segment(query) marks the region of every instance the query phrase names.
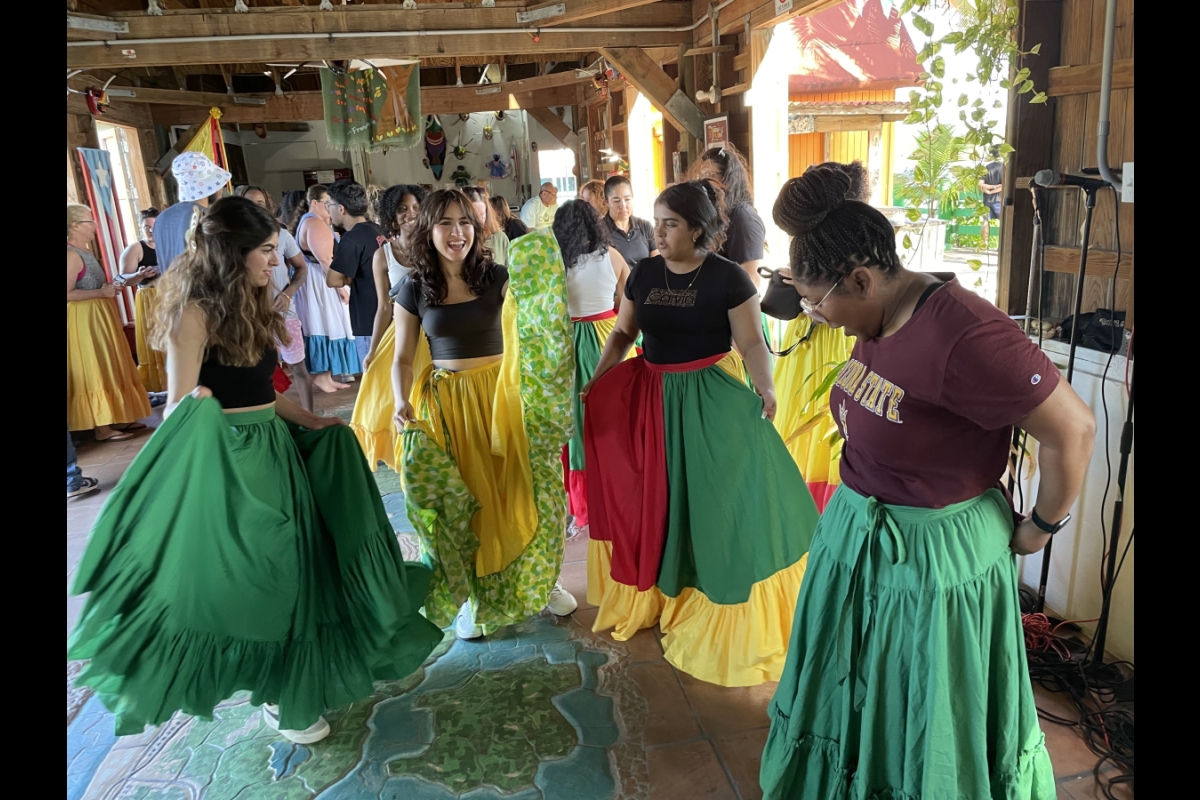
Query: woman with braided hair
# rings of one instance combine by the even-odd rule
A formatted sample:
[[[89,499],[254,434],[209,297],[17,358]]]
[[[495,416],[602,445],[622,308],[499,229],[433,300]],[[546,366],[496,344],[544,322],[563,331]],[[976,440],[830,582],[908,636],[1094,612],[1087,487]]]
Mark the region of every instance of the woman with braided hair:
[[[756,288],[738,264],[716,254],[723,242],[724,220],[717,188],[704,180],[669,186],[655,204],[655,246],[660,255],[641,259],[627,280],[617,320],[589,383],[583,388],[589,522],[588,596],[598,608],[594,631],[615,628],[614,639],[627,640],[640,629],[660,624],[666,660],[693,677],[723,686],[751,686],[778,679],[784,665],[786,639],[817,513],[801,476],[772,423],[776,405]],[[624,361],[640,330],[644,335],[644,356]],[[745,383],[742,361],[730,351],[735,342],[754,380],[754,392]]]
[[[802,314],[787,324],[780,347],[781,356],[775,361],[774,378],[780,400],[775,424],[806,481],[819,511],[823,511],[840,483],[838,459],[829,440],[834,427],[826,395],[811,403],[812,396],[831,371],[840,367],[849,357],[853,342],[841,328],[833,328]],[[870,202],[864,167],[859,160],[849,164],[830,162],[812,168],[830,168],[843,171],[851,180],[848,199]],[[779,270],[786,278],[790,278],[790,269]],[[807,430],[796,435],[807,422]],[[776,215],[776,224],[783,226]]]
[[[783,185],[774,217],[791,236],[790,261],[794,284],[807,314],[856,338],[852,356],[836,377],[830,400],[845,445],[841,463],[842,484],[821,517],[797,606],[786,667],[769,710],[772,723],[762,762],[760,781],[767,800],[826,800],[830,798],[988,798],[1008,800],[1051,800],[1057,794],[1027,672],[1014,556],[1038,552],[1064,523],[1081,487],[1095,434],[1092,414],[1047,358],[1006,315],[946,275],[911,272],[901,266],[889,220],[865,202],[847,199],[853,181],[843,170],[821,166]],[[1014,424],[1039,441],[1040,489],[1030,517],[1018,517],[998,480],[1005,471]]]

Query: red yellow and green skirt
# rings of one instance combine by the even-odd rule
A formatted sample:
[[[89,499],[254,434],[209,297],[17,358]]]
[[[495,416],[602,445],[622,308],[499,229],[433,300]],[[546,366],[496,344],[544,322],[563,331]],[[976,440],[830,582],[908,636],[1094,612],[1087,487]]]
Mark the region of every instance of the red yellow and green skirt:
[[[837,370],[849,357],[853,347],[853,339],[846,336],[842,329],[834,329],[825,324],[817,324],[810,338],[786,356],[775,360],[774,377],[778,407],[775,425],[806,481],[819,511],[823,511],[840,484],[839,464],[840,444],[832,442],[836,428],[829,406],[828,389],[823,396],[811,402],[813,395],[830,373]],[[788,323],[779,351],[783,352],[801,339],[813,323],[806,315]]]
[[[579,395],[583,387],[591,380],[607,341],[615,328],[617,315],[614,310],[593,316],[581,318],[572,318],[575,350],[575,376],[572,394],[572,408],[574,429],[570,442],[563,452],[564,485],[568,498],[568,511],[573,516],[575,526],[582,528],[589,524],[585,467],[585,457],[583,436],[584,426],[584,405]],[[626,357],[632,357],[632,352]]]
[[[135,335],[138,372],[146,392],[164,392],[167,388],[167,376],[165,364],[165,353],[151,348],[149,331],[158,305],[158,290],[156,286],[138,286],[135,296]]]
[[[594,631],[613,629],[613,638],[626,641],[641,629],[660,624],[666,660],[698,679],[725,686],[751,686],[778,679],[783,669],[796,601],[818,515],[810,494],[774,427],[762,417],[761,399],[746,385],[740,361],[731,353],[696,362],[665,366],[638,357],[620,364],[599,380],[588,395],[585,435],[590,523],[587,599],[598,608]]]
[[[771,726],[761,763],[760,782],[765,800],[971,798],[975,800],[1052,800],[1057,796],[1053,771],[1039,722],[1026,661],[1015,557],[1008,547],[1014,530],[1012,510],[998,489],[939,510],[886,504],[841,486],[820,518],[798,602],[785,670],[769,708]]]
[[[509,252],[509,284],[503,310],[504,354],[499,362],[454,373],[428,364],[414,382],[414,406],[420,421],[402,432],[400,468],[408,516],[418,534],[423,559],[435,570],[425,608],[428,619],[444,627],[450,625],[462,605],[469,603],[475,624],[488,633],[498,627],[526,620],[542,611],[559,575],[566,541],[566,497],[563,491],[562,452],[571,435],[571,394],[575,370],[570,318],[567,313],[565,275],[557,243],[551,234],[534,232],[514,242]]]
[[[68,429],[77,431],[90,430],[100,426],[132,423],[151,415],[151,407],[124,333],[115,301],[107,297],[67,302],[67,413]]]
[[[387,328],[377,344],[375,356],[362,375],[350,425],[361,446],[372,471],[376,471],[380,462],[397,471],[400,460],[400,437],[394,421],[395,408],[392,375],[395,352],[395,327],[393,322]],[[432,363],[427,339],[422,329],[419,336],[413,374],[419,375]]]

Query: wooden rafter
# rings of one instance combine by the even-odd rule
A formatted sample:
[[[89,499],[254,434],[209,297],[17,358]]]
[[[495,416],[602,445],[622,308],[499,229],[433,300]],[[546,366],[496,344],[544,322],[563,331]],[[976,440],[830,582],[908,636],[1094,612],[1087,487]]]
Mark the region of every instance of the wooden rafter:
[[[601,48],[601,54],[614,64],[630,84],[647,97],[673,127],[681,131],[685,131],[698,138],[703,138],[704,115],[690,98],[678,89],[676,80],[668,75],[639,48]]]

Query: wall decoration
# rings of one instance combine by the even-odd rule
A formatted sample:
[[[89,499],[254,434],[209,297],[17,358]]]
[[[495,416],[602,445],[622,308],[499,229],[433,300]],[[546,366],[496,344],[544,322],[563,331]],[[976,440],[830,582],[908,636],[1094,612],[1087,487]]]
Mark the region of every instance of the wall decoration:
[[[510,165],[502,160],[500,154],[494,152],[491,163],[489,161],[488,168],[490,177],[494,179],[502,179],[512,177],[512,171]]]
[[[378,151],[387,146],[406,148],[415,147],[420,140],[420,85],[418,64],[410,64],[396,67],[372,68],[336,73],[329,69],[321,69],[322,93],[328,141],[332,147],[344,150]]]
[[[461,134],[459,138],[459,143],[454,146],[452,150],[453,154],[457,160],[462,161],[469,154],[473,154],[472,152],[467,150],[467,146],[473,141],[473,138],[468,140],[465,145],[461,143]]]
[[[440,180],[442,174],[446,151],[446,142],[444,132],[436,116],[431,115],[427,119],[425,138],[425,147],[428,164],[436,180]]]
[[[728,119],[726,115],[709,118],[704,123],[705,150],[722,149],[729,143],[728,126]]]
[[[453,180],[456,188],[464,188],[470,185],[471,181],[473,180],[473,176],[467,171],[465,166],[460,164],[450,176]]]

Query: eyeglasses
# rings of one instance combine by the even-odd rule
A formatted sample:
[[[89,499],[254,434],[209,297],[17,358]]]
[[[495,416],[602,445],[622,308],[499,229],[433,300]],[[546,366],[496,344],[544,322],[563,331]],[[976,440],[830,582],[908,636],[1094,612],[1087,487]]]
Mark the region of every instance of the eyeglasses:
[[[820,322],[828,322],[823,317],[816,312],[816,309],[821,306],[830,295],[834,292],[845,276],[837,280],[822,299],[815,304],[810,303],[807,299],[801,297],[800,304],[802,311],[807,315]]]

